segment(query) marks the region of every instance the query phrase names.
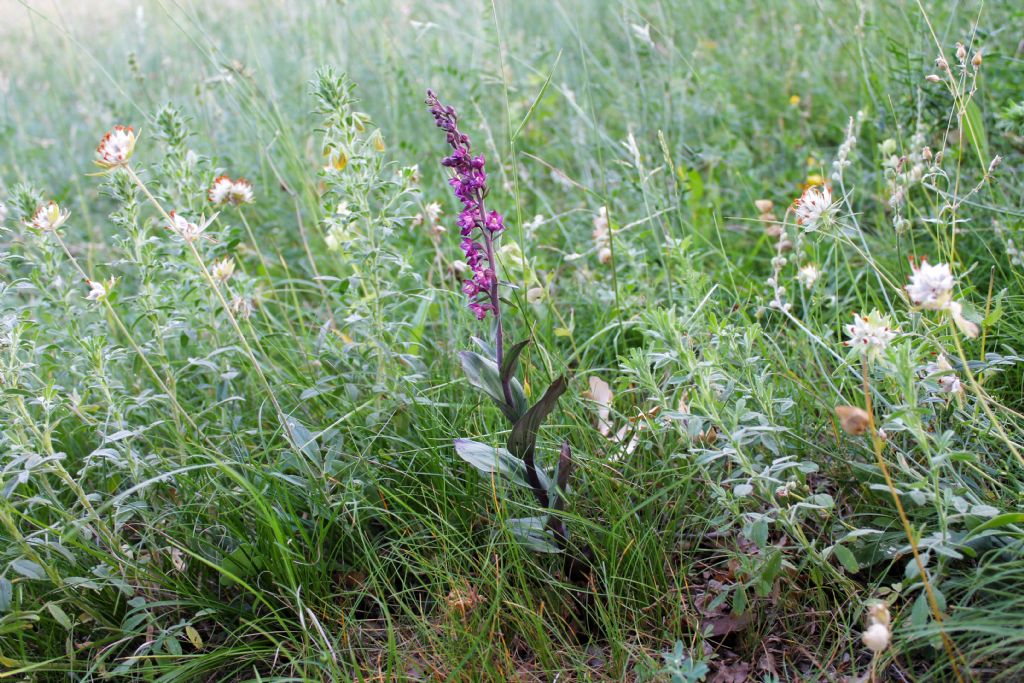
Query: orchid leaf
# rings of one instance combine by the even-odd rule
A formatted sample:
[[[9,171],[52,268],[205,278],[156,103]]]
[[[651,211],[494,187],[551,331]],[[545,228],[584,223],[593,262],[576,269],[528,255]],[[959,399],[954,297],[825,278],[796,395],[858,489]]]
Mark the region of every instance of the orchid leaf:
[[[528,338],[514,345],[506,351],[500,371],[500,380],[506,381],[512,378],[516,370],[519,357],[531,340]]]
[[[459,356],[465,373],[471,384],[480,389],[492,399],[510,422],[515,423],[526,411],[526,397],[521,384],[513,378],[509,384],[513,405],[506,403],[498,367],[495,362],[477,353],[469,351],[462,351]]]
[[[526,468],[524,462],[503,448],[498,448],[468,439],[456,439],[454,443],[457,454],[465,461],[484,474],[497,474],[517,485],[528,488],[532,488],[526,477]],[[550,485],[547,477],[542,471],[537,473],[545,485]]]
[[[524,459],[528,464],[532,461],[535,448],[538,429],[542,423],[555,407],[559,398],[565,391],[567,387],[567,379],[562,375],[549,386],[542,397],[520,418],[514,424],[508,443],[508,450],[516,456]]]
[[[547,515],[521,518],[509,519],[506,523],[511,534],[522,544],[529,549],[537,552],[550,553],[558,553],[562,552],[547,528]]]

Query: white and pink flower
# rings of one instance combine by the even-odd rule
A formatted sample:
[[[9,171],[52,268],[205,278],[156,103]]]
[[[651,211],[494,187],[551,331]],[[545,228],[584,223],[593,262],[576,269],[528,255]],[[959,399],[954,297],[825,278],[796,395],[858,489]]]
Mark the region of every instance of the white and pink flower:
[[[117,125],[105,134],[97,148],[97,158],[95,163],[104,168],[110,169],[125,164],[133,153],[137,138],[132,127]]]

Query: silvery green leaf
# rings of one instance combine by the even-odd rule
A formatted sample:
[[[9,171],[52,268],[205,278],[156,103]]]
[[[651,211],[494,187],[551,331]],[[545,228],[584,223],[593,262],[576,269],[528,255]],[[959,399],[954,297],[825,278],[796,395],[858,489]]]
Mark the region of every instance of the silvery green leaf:
[[[534,517],[519,518],[507,520],[507,525],[510,532],[517,540],[530,550],[547,553],[561,553],[560,549],[546,528],[548,516],[538,516]]]
[[[504,448],[496,448],[486,444],[467,439],[456,439],[454,443],[458,456],[484,474],[497,474],[517,485],[529,488],[530,486],[526,478],[525,464]],[[551,485],[543,472],[537,472],[545,488]]]
[[[494,361],[474,352],[464,351],[459,354],[465,374],[472,385],[484,391],[495,403],[510,422],[515,423],[527,410],[526,396],[521,384],[516,379],[512,379],[509,384],[513,402],[511,406],[506,403],[498,366]]]

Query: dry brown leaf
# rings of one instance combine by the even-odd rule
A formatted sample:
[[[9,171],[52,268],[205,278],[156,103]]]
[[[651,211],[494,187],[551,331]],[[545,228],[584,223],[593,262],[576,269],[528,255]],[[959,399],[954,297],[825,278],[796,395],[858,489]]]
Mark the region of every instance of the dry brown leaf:
[[[589,389],[583,396],[598,404],[598,428],[600,433],[606,437],[611,433],[612,427],[610,420],[610,414],[611,406],[614,396],[609,384],[602,379],[596,376],[591,376],[588,381],[589,383]]]

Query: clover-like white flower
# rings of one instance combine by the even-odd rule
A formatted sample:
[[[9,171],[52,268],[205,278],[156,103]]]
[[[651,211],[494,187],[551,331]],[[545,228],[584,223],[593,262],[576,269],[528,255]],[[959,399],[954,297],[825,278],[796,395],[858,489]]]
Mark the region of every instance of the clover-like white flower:
[[[99,301],[105,299],[113,288],[115,283],[115,278],[111,277],[108,281],[104,282],[91,280],[85,280],[90,289],[85,298],[91,301]]]
[[[813,264],[806,264],[800,268],[796,277],[797,281],[808,290],[811,290],[820,277],[821,276],[821,272],[817,266]]]
[[[97,148],[97,155],[96,164],[104,168],[109,169],[125,164],[133,153],[137,138],[132,127],[117,125],[105,134]]]
[[[812,185],[807,187],[801,196],[794,202],[793,209],[798,224],[806,231],[813,231],[828,222],[835,210],[831,191],[827,185]]]
[[[236,206],[243,204],[248,204],[253,203],[254,199],[253,187],[250,181],[244,178],[239,178],[233,182],[229,198],[229,202]]]
[[[254,194],[251,182],[242,177],[234,181],[226,175],[221,175],[214,180],[208,192],[208,196],[211,202],[216,205],[223,205],[230,204],[235,206],[252,203],[254,199]]]
[[[949,264],[942,263],[934,265],[929,264],[923,257],[919,265],[913,266],[909,284],[905,288],[909,298],[914,307],[930,310],[945,310],[949,308],[952,300],[952,292],[957,280],[953,277]]]
[[[254,310],[254,306],[251,299],[239,295],[234,297],[229,304],[233,313],[244,319],[248,319],[252,314]]]
[[[189,221],[172,210],[169,215],[171,222],[167,227],[179,237],[186,242],[192,242],[201,237],[212,221],[213,217],[199,223]]]
[[[877,357],[897,335],[897,331],[893,330],[888,317],[880,314],[876,309],[866,316],[854,313],[854,323],[846,326],[846,331],[849,339],[843,344],[853,349],[859,349],[861,353],[869,358]]]
[[[44,232],[57,230],[67,220],[70,215],[70,210],[62,209],[55,201],[50,201],[49,203],[39,206],[32,218],[30,224],[31,227]]]
[[[424,216],[429,225],[433,225],[437,224],[442,213],[442,206],[437,202],[429,202],[424,208]]]
[[[225,256],[224,258],[213,263],[210,270],[211,276],[216,280],[224,282],[231,278],[235,270],[235,261],[229,256]]]
[[[227,203],[234,184],[230,177],[224,175],[220,175],[214,180],[208,192],[208,197],[211,202],[216,205],[223,205]]]

